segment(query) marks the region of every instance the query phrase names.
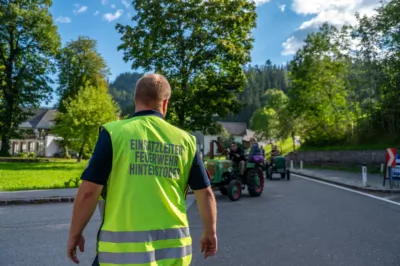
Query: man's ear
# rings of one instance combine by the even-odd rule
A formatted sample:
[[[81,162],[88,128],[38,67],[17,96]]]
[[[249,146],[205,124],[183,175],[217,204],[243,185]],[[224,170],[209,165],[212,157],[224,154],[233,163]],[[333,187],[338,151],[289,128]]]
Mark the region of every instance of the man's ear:
[[[166,115],[168,107],[168,103],[169,99],[168,98],[164,100],[163,101],[162,108],[164,118]]]

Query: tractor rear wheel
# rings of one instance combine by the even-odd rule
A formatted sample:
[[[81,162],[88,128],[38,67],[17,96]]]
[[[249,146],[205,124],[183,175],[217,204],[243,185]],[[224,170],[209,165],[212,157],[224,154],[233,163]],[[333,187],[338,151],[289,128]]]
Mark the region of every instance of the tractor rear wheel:
[[[222,187],[220,188],[219,189],[221,194],[226,196],[228,193],[228,191],[226,187]]]
[[[229,184],[227,188],[227,192],[228,196],[231,201],[236,201],[240,199],[242,192],[242,187],[241,183],[237,180],[232,180]]]
[[[263,191],[264,185],[264,179],[262,171],[260,168],[254,168],[256,169],[251,169],[247,171],[246,178],[246,182],[248,189],[249,193],[252,197],[256,197],[261,195]]]

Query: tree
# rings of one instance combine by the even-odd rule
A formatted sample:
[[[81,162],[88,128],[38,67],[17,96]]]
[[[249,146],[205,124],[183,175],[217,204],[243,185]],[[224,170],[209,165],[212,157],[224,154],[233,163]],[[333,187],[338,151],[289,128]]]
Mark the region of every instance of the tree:
[[[250,123],[250,127],[256,134],[258,139],[263,140],[267,140],[276,139],[278,136],[278,128],[279,124],[278,120],[278,116],[274,109],[265,107],[263,107],[254,112],[253,116],[251,118]]]
[[[237,99],[237,93],[243,91],[245,80],[244,65],[250,61],[250,53],[253,41],[251,31],[256,25],[255,2],[246,0],[208,1],[197,0],[189,1],[174,1],[170,0],[154,1],[138,0],[133,2],[133,6],[137,13],[131,20],[135,22],[135,26],[117,24],[116,28],[121,35],[122,44],[117,49],[124,51],[124,58],[125,62],[132,61],[132,69],[142,68],[146,71],[154,71],[165,75],[173,88],[169,111],[167,117],[171,122],[186,130],[209,132],[215,127],[214,115],[224,117],[230,112],[238,112],[243,105]]]
[[[231,147],[230,146],[234,140],[234,136],[228,132],[225,128],[222,128],[219,134],[218,139],[221,144],[225,148]]]
[[[335,144],[346,139],[348,133],[354,118],[348,107],[348,87],[346,86],[350,67],[350,62],[348,57],[342,50],[339,41],[340,32],[334,27],[324,23],[319,32],[310,34],[306,38],[304,47],[297,52],[291,63],[290,76],[292,80],[292,85],[289,90],[290,104],[290,108],[293,116],[299,116],[304,117],[307,134],[305,137],[309,143],[313,142],[320,145],[331,144]]]
[[[0,66],[4,67],[0,77],[0,97],[2,97],[0,109],[1,155],[8,156],[10,147],[10,140],[16,133],[19,125],[26,117],[27,113],[24,113],[22,107],[37,107],[44,100],[49,100],[52,90],[50,83],[53,83],[47,75],[55,70],[53,61],[59,48],[60,40],[58,33],[51,14],[49,10],[52,4],[51,0],[14,1],[6,0],[2,0],[0,3]]]
[[[90,151],[92,150],[99,132],[99,127],[103,124],[117,119],[119,115],[119,109],[109,93],[103,88],[98,88],[88,85],[77,92],[74,98],[64,102],[65,112],[58,113],[56,119],[57,123],[53,129],[55,133],[67,140],[71,148],[79,151],[78,161],[80,161],[86,148]]]
[[[97,42],[94,40],[84,36],[79,36],[77,40],[70,41],[61,50],[58,57],[58,68],[59,72],[58,83],[59,83],[58,92],[60,96],[59,111],[63,113],[64,109],[63,103],[69,98],[73,98],[83,86],[92,86],[100,88],[106,88],[106,80],[109,70],[104,59],[97,51]]]

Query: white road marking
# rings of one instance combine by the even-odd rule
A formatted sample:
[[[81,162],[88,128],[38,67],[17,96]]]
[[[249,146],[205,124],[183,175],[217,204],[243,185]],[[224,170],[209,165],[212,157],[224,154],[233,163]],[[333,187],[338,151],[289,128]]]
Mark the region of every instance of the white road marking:
[[[292,173],[292,175],[297,177],[303,179],[314,182],[322,184],[333,187],[351,192],[365,196],[382,201],[393,204],[399,206],[400,206],[400,203],[384,198],[372,195],[362,192],[344,187],[321,181],[310,178],[305,177]]]
[[[391,200],[390,199],[398,198],[400,196],[398,195],[392,195],[390,196],[384,196],[383,198]]]

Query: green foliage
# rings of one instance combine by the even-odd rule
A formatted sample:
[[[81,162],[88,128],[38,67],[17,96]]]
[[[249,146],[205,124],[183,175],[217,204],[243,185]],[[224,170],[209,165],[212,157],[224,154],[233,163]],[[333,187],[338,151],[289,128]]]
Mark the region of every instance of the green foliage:
[[[269,140],[274,139],[278,137],[278,116],[275,110],[267,107],[264,107],[257,110],[253,115],[250,121],[250,128],[255,131],[256,135],[257,135],[257,139],[262,140]]]
[[[297,52],[291,64],[291,69],[290,76],[292,80],[292,85],[289,91],[289,97],[291,98],[290,107],[292,114],[304,118],[304,125],[306,133],[304,137],[308,143],[322,144],[337,143],[351,137],[348,133],[351,126],[354,122],[354,115],[351,111],[348,104],[349,93],[346,87],[348,76],[351,66],[349,58],[345,55],[338,39],[339,32],[335,27],[324,24],[321,28],[319,32],[308,35],[305,41],[305,46]]]
[[[262,140],[284,140],[300,130],[302,124],[299,118],[295,118],[288,109],[289,99],[282,90],[271,89],[266,91],[266,92],[263,96],[264,107],[257,110],[253,115],[250,122],[250,128],[255,131],[258,138]]]
[[[19,124],[26,118],[27,114],[22,111],[21,106],[28,106],[37,107],[44,100],[49,100],[52,90],[51,81],[47,75],[55,71],[54,60],[60,45],[60,38],[57,32],[57,28],[54,24],[53,19],[49,10],[52,4],[51,0],[33,0],[31,1],[0,1],[0,97],[1,101],[0,108],[0,128],[2,145],[0,153],[5,156],[9,156],[10,142],[10,138],[14,137],[16,131]]]
[[[226,148],[229,147],[234,140],[234,136],[230,134],[229,133],[226,129],[222,128],[221,132],[218,137],[219,141],[220,143],[221,141],[222,146]]]
[[[68,139],[69,145],[72,149],[79,151],[78,161],[82,158],[84,151],[92,153],[98,135],[100,126],[108,122],[116,120],[119,116],[119,109],[116,103],[112,99],[110,94],[103,88],[97,88],[92,86],[88,86],[78,91],[77,95],[69,101],[64,103],[66,112],[57,114],[57,124],[52,131],[65,139]]]
[[[79,36],[77,40],[69,41],[61,50],[58,57],[58,68],[59,72],[58,81],[59,85],[58,90],[60,97],[59,111],[64,112],[64,107],[63,103],[69,98],[73,98],[83,86],[92,86],[105,88],[105,81],[109,72],[105,61],[101,55],[97,51],[97,42],[94,40],[84,36]]]
[[[146,71],[155,71],[165,75],[169,81],[173,90],[167,119],[181,128],[194,131],[199,130],[203,132],[214,127],[215,123],[213,119],[214,114],[223,117],[232,112],[237,112],[242,106],[236,97],[237,93],[243,91],[245,78],[244,65],[250,61],[250,53],[253,41],[251,31],[256,25],[255,2],[244,0],[216,1],[175,1],[167,0],[150,2],[143,0],[133,1],[133,7],[137,13],[132,19],[134,26],[118,24],[116,28],[122,36],[122,43],[117,49],[124,51],[124,61],[131,61],[133,69],[142,68]]]
[[[382,146],[382,139],[386,143],[398,144],[400,140],[398,133],[400,129],[400,108],[399,104],[400,94],[400,55],[399,51],[400,43],[400,0],[393,0],[386,2],[382,2],[375,15],[371,17],[361,17],[357,14],[358,25],[353,28],[344,25],[341,30],[324,23],[319,31],[308,35],[305,41],[305,46],[297,52],[290,64],[291,87],[287,93],[290,99],[286,112],[290,119],[289,128],[295,126],[293,132],[300,132],[305,142],[301,149],[312,149],[312,147],[348,148]]]
[[[15,157],[24,158],[37,158],[37,154],[33,152],[22,152],[16,155],[18,156]]]

